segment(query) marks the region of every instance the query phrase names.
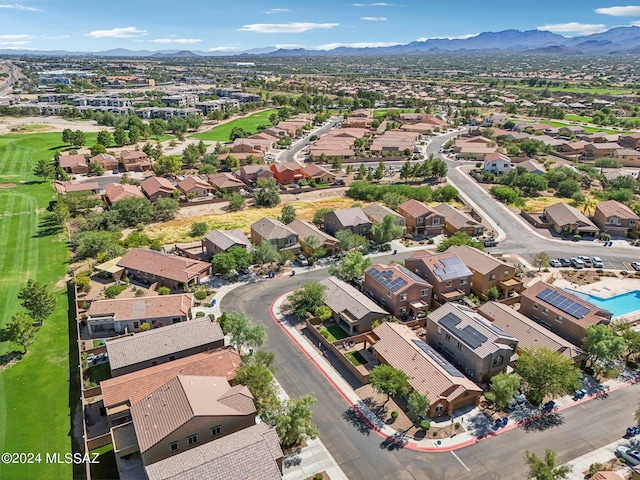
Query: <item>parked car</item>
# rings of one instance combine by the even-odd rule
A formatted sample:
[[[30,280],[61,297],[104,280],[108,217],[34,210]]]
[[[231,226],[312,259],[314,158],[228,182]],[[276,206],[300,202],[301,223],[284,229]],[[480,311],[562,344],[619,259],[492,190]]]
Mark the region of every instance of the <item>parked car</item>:
[[[296,261],[302,266],[308,266],[309,263],[308,262],[307,258],[303,255],[301,254],[297,254],[296,257]]]
[[[603,262],[600,257],[593,257],[592,260],[593,267],[596,268],[600,269],[604,268],[604,266]]]
[[[584,263],[584,266],[588,268],[592,266],[592,262],[590,258],[586,256],[581,255],[577,257]]]
[[[486,247],[494,247],[498,246],[498,242],[494,239],[484,240],[483,245]]]
[[[624,459],[628,465],[633,466],[640,465],[640,451],[636,450],[632,450],[631,448],[623,446],[616,447],[616,455]]]
[[[562,264],[559,260],[555,259],[551,259],[549,262],[549,265],[552,267],[561,267],[562,265]]]
[[[571,266],[571,262],[570,259],[565,258],[561,258],[557,260],[561,263],[561,266],[566,267]]]
[[[576,269],[583,269],[585,266],[584,262],[580,259],[575,257],[572,257],[570,260],[571,266]]]
[[[640,262],[632,262],[631,265],[634,270],[639,271],[640,271]]]

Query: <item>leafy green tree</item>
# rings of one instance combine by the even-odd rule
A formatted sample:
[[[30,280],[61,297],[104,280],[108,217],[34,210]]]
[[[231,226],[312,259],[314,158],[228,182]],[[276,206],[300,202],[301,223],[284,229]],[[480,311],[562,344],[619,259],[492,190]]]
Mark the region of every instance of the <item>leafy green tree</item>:
[[[625,339],[612,329],[605,325],[588,325],[585,330],[584,347],[589,357],[590,366],[597,371],[602,369],[604,365],[613,363],[620,360],[625,351],[626,344]]]
[[[389,208],[397,211],[398,207],[409,199],[407,197],[397,192],[388,192],[383,195],[382,200],[385,205]]]
[[[254,261],[254,253],[245,248],[237,245],[228,249],[227,252],[232,255],[236,264],[236,268],[239,269],[252,265]]]
[[[246,357],[245,363],[239,368],[233,381],[234,385],[243,385],[247,387],[254,398],[254,402],[258,413],[264,419],[268,413],[277,409],[280,404],[277,398],[277,394],[272,370],[265,364],[252,361],[252,357]]]
[[[438,252],[443,252],[447,250],[450,246],[454,246],[467,245],[480,250],[484,251],[484,246],[481,242],[474,239],[467,234],[463,232],[457,232],[451,236],[440,243],[437,249]]]
[[[572,393],[581,387],[581,373],[573,364],[572,360],[559,353],[545,347],[524,349],[515,364],[515,370],[523,380],[523,386],[530,402],[534,404],[540,404],[546,396],[556,397]]]
[[[190,236],[193,237],[202,237],[207,233],[208,229],[208,224],[205,222],[194,222],[191,226]]]
[[[296,219],[296,211],[294,206],[289,204],[288,204],[284,206],[283,207],[281,211],[280,221],[286,225],[287,225],[292,222]]]
[[[264,241],[258,245],[254,249],[254,254],[256,263],[263,265],[269,263],[273,263],[278,262],[280,258],[279,253],[277,246],[268,241]]]
[[[323,247],[320,241],[317,237],[313,235],[309,235],[302,239],[302,243],[303,251],[307,257],[309,261],[309,263],[313,265],[318,258],[320,258],[326,254],[326,251]]]
[[[80,130],[72,131],[69,141],[70,144],[75,147],[79,147],[84,146],[86,142],[86,138],[84,133]]]
[[[312,221],[315,225],[322,225],[324,221],[324,216],[328,213],[332,212],[335,209],[325,207],[319,209],[315,211]]]
[[[97,145],[98,144],[105,146],[103,147],[108,147],[114,143],[114,139],[112,134],[108,131],[107,130],[103,130],[99,132],[98,131],[96,138]]]
[[[53,175],[55,171],[54,165],[49,161],[42,159],[38,160],[33,168],[33,175],[38,177],[42,177],[42,181],[45,182],[47,178]]]
[[[402,237],[404,230],[403,228],[395,223],[394,215],[388,214],[383,217],[383,221],[373,226],[371,231],[374,239],[378,244],[389,242],[392,240],[397,239]]]
[[[104,167],[97,161],[90,161],[88,167],[88,175],[91,176],[102,176],[104,173]]]
[[[561,197],[570,198],[576,193],[580,192],[580,185],[577,181],[573,180],[564,180],[558,184],[557,192]]]
[[[275,179],[271,178],[260,178],[257,182],[257,187],[254,193],[254,198],[257,205],[261,206],[272,207],[277,206],[280,202],[279,188]]]
[[[401,180],[407,180],[412,177],[414,169],[413,166],[409,160],[407,160],[402,166],[399,172],[399,176]]]
[[[520,196],[520,195],[517,191],[510,187],[506,186],[494,185],[490,190],[491,194],[495,196],[499,200],[503,202],[508,204],[516,202]]]
[[[34,341],[38,329],[34,324],[34,320],[23,312],[17,312],[6,325],[2,334],[2,340],[15,343],[23,347],[25,355],[27,352],[27,347]]]
[[[104,154],[107,152],[107,148],[103,145],[99,143],[97,143],[90,147],[90,152],[91,158],[100,154]],[[97,164],[102,170],[102,166],[96,162],[91,162]]]
[[[140,127],[134,125],[130,127],[128,135],[130,143],[135,144],[140,140],[141,136],[141,131]]]
[[[153,166],[154,171],[158,176],[175,175],[179,173],[182,169],[182,165],[181,161],[178,157],[170,155],[171,156],[163,156],[165,155],[159,157],[156,161]]]
[[[498,300],[499,296],[499,292],[496,286],[494,285],[487,290],[487,299],[491,301],[495,301]]]
[[[157,138],[161,137],[167,129],[167,125],[165,121],[161,119],[152,119],[149,123],[150,130],[152,135]]]
[[[161,222],[168,221],[174,219],[176,215],[180,208],[178,201],[172,198],[157,198],[155,205],[155,220]]]
[[[415,423],[425,416],[430,406],[430,401],[428,397],[416,391],[414,391],[409,395],[407,405],[407,415],[411,421]]]
[[[333,158],[332,168],[337,171],[340,171],[342,168],[342,163],[340,159],[337,156]]]
[[[550,258],[548,254],[546,252],[542,251],[535,255],[533,259],[533,265],[537,267],[539,272],[542,268],[546,268],[549,267],[550,263]]]
[[[364,164],[362,162],[354,179],[361,180],[365,178],[367,174],[367,170]]]
[[[120,232],[96,231],[85,231],[75,234],[72,238],[71,244],[75,252],[75,256],[77,260],[82,260],[90,258],[98,258],[100,255],[105,261],[124,254],[124,249],[118,242],[120,236]]]
[[[145,224],[151,223],[156,218],[155,209],[147,199],[136,197],[128,197],[119,201],[112,206],[112,211],[116,212],[118,219],[124,227],[134,227],[140,223]]]
[[[354,251],[352,252],[348,252],[343,258],[339,264],[330,266],[329,271],[330,274],[336,276],[346,282],[351,282],[357,278],[361,278],[364,274],[365,269],[372,265],[372,259],[363,256],[362,252]]]
[[[496,407],[497,410],[501,410],[507,406],[512,400],[514,395],[518,393],[520,384],[520,379],[515,375],[502,372],[491,378],[490,385],[490,390],[485,394],[485,398]]]
[[[197,131],[200,126],[202,126],[203,122],[202,117],[199,115],[195,114],[191,114],[186,117],[186,119],[187,125],[189,129]]]
[[[379,180],[383,178],[384,176],[385,164],[381,161],[378,165],[373,176],[374,176],[375,179]]]
[[[18,297],[21,301],[21,305],[29,312],[31,318],[41,325],[53,312],[56,305],[56,300],[55,295],[46,284],[29,279],[24,287],[19,292]]]
[[[73,135],[73,131],[69,128],[65,128],[62,133],[62,142],[66,144],[71,144],[72,142]]]
[[[314,312],[314,315],[323,322],[331,318],[332,316],[332,312],[330,308],[325,305],[320,305],[322,306],[317,307]]]
[[[128,138],[127,133],[123,128],[119,127],[115,129],[113,136],[114,141],[116,145],[120,147],[123,146],[128,143]]]
[[[303,284],[301,288],[295,291],[289,295],[289,302],[295,313],[299,317],[305,317],[307,313],[314,313],[317,308],[324,305],[325,301],[325,293],[326,287],[316,282],[310,281]]]
[[[69,219],[71,215],[68,205],[62,201],[58,200],[55,204],[54,208],[51,212],[50,217],[55,224],[61,227],[63,227]]]
[[[226,277],[236,270],[237,266],[235,259],[233,255],[227,252],[221,252],[214,255],[211,260],[213,270],[224,277]]]
[[[566,479],[571,471],[572,467],[569,465],[556,466],[556,462],[557,454],[550,449],[545,449],[545,453],[544,458],[538,456],[534,453],[527,451],[525,453],[525,460],[529,468],[529,473],[528,478],[535,480],[559,480]]]
[[[236,192],[232,192],[225,195],[224,197],[228,202],[227,211],[237,211],[241,210],[245,207],[246,203],[245,197],[240,194]]]
[[[239,312],[227,312],[226,318],[227,324],[227,332],[232,336],[231,343],[240,353],[246,347],[257,348],[261,347],[266,337],[266,333],[264,325],[260,324],[255,326],[251,326],[249,317]]]
[[[361,249],[367,246],[367,241],[365,237],[361,235],[355,234],[348,229],[344,229],[337,232],[335,236],[340,242],[340,246],[341,250],[346,251],[357,249]]]
[[[171,291],[168,287],[164,286],[160,286],[157,291],[158,295],[168,295],[172,292]]]
[[[268,423],[274,426],[279,437],[282,448],[291,448],[300,444],[307,438],[314,439],[317,435],[317,429],[311,422],[312,415],[311,406],[317,399],[311,394],[295,399],[289,399],[281,405],[274,416],[268,419]]]
[[[383,393],[387,395],[387,401],[392,397],[399,395],[405,395],[409,392],[410,386],[408,380],[408,375],[402,371],[396,369],[392,366],[388,364],[381,364],[375,366],[370,372],[370,382],[376,391]]]
[[[450,202],[458,196],[458,190],[454,187],[450,185],[448,185],[441,187],[437,188],[433,193],[433,200],[440,202]]]

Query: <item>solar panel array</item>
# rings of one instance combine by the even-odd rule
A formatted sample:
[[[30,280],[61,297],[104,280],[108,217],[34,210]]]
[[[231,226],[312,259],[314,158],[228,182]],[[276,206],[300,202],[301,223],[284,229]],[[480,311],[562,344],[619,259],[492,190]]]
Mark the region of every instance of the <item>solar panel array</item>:
[[[449,312],[440,319],[438,323],[454,334],[458,338],[472,349],[476,349],[489,339],[488,338],[472,326],[468,325],[461,329],[456,328],[461,321],[455,314]]]
[[[434,272],[441,280],[445,281],[471,275],[472,273],[466,265],[462,262],[460,258],[456,256],[441,258],[438,263],[435,264]]]
[[[409,270],[403,266],[399,265],[398,268],[400,271],[411,279],[416,282],[424,283],[426,281],[425,280]]]
[[[368,275],[375,280],[392,292],[395,292],[407,285],[408,283],[405,279],[401,277],[393,278],[394,270],[386,270],[380,271],[375,268],[372,268],[367,271]]]
[[[426,354],[440,366],[450,375],[456,377],[460,377],[464,378],[464,375],[455,367],[425,342],[421,340],[417,339],[412,339],[412,342],[422,350]]]
[[[541,300],[544,301],[577,319],[583,318],[590,310],[589,308],[577,302],[571,298],[559,292],[549,288],[546,288],[535,296]]]

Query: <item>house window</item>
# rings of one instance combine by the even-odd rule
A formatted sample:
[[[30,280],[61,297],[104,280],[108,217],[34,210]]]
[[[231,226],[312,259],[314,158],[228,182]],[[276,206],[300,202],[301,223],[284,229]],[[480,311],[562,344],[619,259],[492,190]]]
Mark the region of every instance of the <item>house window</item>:
[[[440,334],[442,333],[441,327],[439,325],[437,328],[437,333]]]
[[[538,309],[538,305],[539,304],[535,303],[533,304],[533,308],[537,310]]]
[[[178,450],[178,443],[177,441],[169,444],[170,450],[170,452],[174,452]]]
[[[362,226],[360,230],[361,230],[361,233],[367,233],[368,229],[368,227],[366,226]]]
[[[135,329],[139,328],[139,322],[135,321],[133,323],[134,330]]]
[[[401,294],[400,297],[400,301],[406,301],[407,299],[407,294]]]
[[[219,424],[218,426],[212,427],[211,430],[211,436],[213,437],[221,434],[221,427]]]
[[[436,218],[438,217],[432,219],[432,225],[439,225],[440,223],[440,218]]]
[[[558,315],[556,318],[556,321],[560,323],[562,322],[563,318],[563,317]]]
[[[462,344],[459,342],[457,342],[457,346],[458,350],[461,350],[462,348]]]
[[[507,270],[506,269],[503,273],[503,276],[506,277],[509,275],[509,271]]]
[[[490,274],[489,279],[491,281],[495,280],[496,277],[495,274]]]
[[[549,314],[548,313],[548,308],[544,307],[546,308],[543,308],[542,313],[545,315]]]
[[[460,285],[464,285],[467,284],[467,280],[466,278],[462,278],[461,280],[460,278]]]
[[[498,355],[500,356],[495,357],[493,361],[493,366],[495,367],[500,365],[503,363],[504,359],[502,355]]]
[[[188,437],[188,445],[192,445],[198,442],[198,438],[197,434],[195,434]]]
[[[402,314],[406,313],[406,308],[403,307],[399,309],[399,313]]]
[[[452,281],[447,281],[446,286],[447,287],[451,287],[452,283]]]
[[[391,291],[389,290],[387,290],[387,297],[391,297]]]
[[[423,297],[428,296],[429,292],[429,290],[427,289],[422,289],[421,292],[421,296]]]
[[[287,238],[287,245],[291,245],[295,244],[295,239],[296,241],[295,237],[291,237]]]
[[[418,224],[422,224],[424,223],[424,219],[423,217],[419,217],[416,219],[416,223]]]
[[[448,333],[446,333],[445,338],[448,340],[452,339],[451,338],[450,334]]]

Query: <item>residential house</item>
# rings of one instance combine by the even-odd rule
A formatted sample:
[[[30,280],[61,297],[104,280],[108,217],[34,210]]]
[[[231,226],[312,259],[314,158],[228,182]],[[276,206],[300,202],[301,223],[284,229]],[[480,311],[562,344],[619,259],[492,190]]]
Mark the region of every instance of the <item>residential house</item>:
[[[235,140],[230,153],[233,157],[239,160],[241,165],[243,165],[251,161],[251,163],[264,160],[266,151],[268,151],[268,146],[271,142],[257,139],[245,138]]]
[[[61,155],[58,160],[60,166],[66,173],[71,174],[86,174],[88,171],[88,163],[84,155],[80,154],[73,154],[71,155]]]
[[[494,174],[499,175],[508,171],[513,168],[513,164],[511,159],[507,156],[500,153],[494,152],[485,155],[484,159],[483,168],[484,170]]]
[[[149,171],[153,168],[150,160],[146,153],[142,151],[121,151],[120,154],[120,160],[123,167],[126,172],[137,171],[135,172]]]
[[[293,161],[292,162],[280,163],[271,163],[270,168],[277,182],[281,185],[288,185],[296,182],[304,178],[303,166],[297,162]]]
[[[114,377],[144,369],[202,352],[219,348],[224,346],[224,335],[219,324],[206,317],[202,317],[190,321],[176,323],[160,328],[155,328],[142,332],[107,340],[106,344],[111,372]]]
[[[346,209],[340,209],[329,212],[324,215],[324,228],[329,234],[334,235],[341,230],[350,230],[352,233],[365,236],[369,234],[373,224],[362,209],[357,207]]]
[[[426,415],[432,418],[444,415],[452,415],[454,411],[462,408],[479,404],[483,390],[463,374],[432,347],[419,337],[404,324],[389,322],[384,322],[373,330],[372,335],[377,341],[371,346],[377,360],[381,363],[390,365],[408,375],[409,384],[413,390],[429,398],[430,405]]]
[[[584,154],[585,148],[588,144],[588,142],[581,140],[574,142],[567,142],[557,146],[556,150],[561,153],[568,156],[580,156]]]
[[[58,181],[54,181],[54,187],[57,193],[64,194],[76,192],[85,192],[93,194],[97,194],[100,192],[101,188],[99,183],[94,181],[74,182],[70,181],[64,182]]]
[[[197,176],[189,176],[177,182],[177,188],[188,198],[192,196],[197,199],[206,198],[212,195],[215,188],[211,186],[208,182]]]
[[[428,343],[459,367],[468,377],[480,383],[487,383],[492,376],[505,371],[516,351],[518,340],[513,336],[494,325],[469,307],[450,302],[445,304],[427,316],[427,337]]]
[[[573,361],[577,367],[583,367],[586,359],[585,352],[578,347],[507,305],[497,302],[489,301],[480,306],[478,312],[498,327],[518,339],[517,353],[521,354],[524,349],[545,347]]]
[[[445,220],[444,216],[425,204],[415,199],[410,199],[399,206],[398,213],[406,219],[407,232],[420,235],[437,235],[442,234],[445,226]]]
[[[640,166],[640,151],[631,149],[622,148],[615,151],[611,156],[613,158],[619,162],[622,166]]]
[[[584,157],[589,158],[596,158],[609,157],[613,156],[616,151],[621,149],[620,145],[616,143],[588,143],[584,148]]]
[[[327,184],[331,183],[336,179],[336,175],[324,168],[315,164],[306,164],[302,169],[302,171],[304,178],[309,180],[313,179],[317,184]]]
[[[373,298],[396,317],[402,320],[412,320],[423,317],[426,313],[430,306],[433,287],[425,280],[401,265],[393,264],[391,265],[375,265],[368,267],[365,271],[364,280],[362,284],[362,291]]]
[[[250,165],[245,165],[241,167],[238,175],[240,179],[247,185],[256,183],[258,179],[263,178],[274,178],[273,174],[270,169],[269,166],[257,164]]]
[[[433,298],[440,303],[459,300],[470,294],[472,272],[455,253],[449,252],[437,254],[432,254],[426,250],[422,250],[413,253],[412,256],[405,260],[405,267],[427,281],[433,287]]]
[[[229,381],[234,379],[237,371],[242,365],[240,353],[231,346],[199,352],[170,361],[145,368],[104,380],[100,384],[103,402],[110,428],[131,421],[130,406],[143,399],[158,388],[179,375],[202,376],[215,376],[224,377]],[[188,325],[193,322],[187,322],[179,325]]]
[[[630,149],[637,149],[640,143],[640,133],[629,133],[631,134],[620,135],[619,137],[618,144],[622,147]]]
[[[585,215],[576,208],[563,202],[561,202],[544,207],[543,216],[546,221],[551,224],[554,231],[559,234],[566,235],[576,235],[595,236],[599,231],[598,227],[591,222]]]
[[[145,195],[143,194],[138,186],[130,184],[111,183],[106,185],[104,188],[104,199],[108,205],[112,205],[123,199],[132,197],[146,199]]]
[[[596,306],[580,298],[550,284],[541,281],[531,286],[522,292],[519,312],[541,324],[575,345],[582,346],[584,339],[586,327],[590,325],[603,324],[610,324],[612,313]]]
[[[167,179],[163,177],[151,176],[140,182],[140,186],[147,197],[151,202],[155,202],[158,198],[173,198],[176,187]]]
[[[117,266],[124,268],[124,275],[129,278],[149,284],[159,284],[177,290],[183,289],[188,285],[194,285],[199,284],[200,280],[211,273],[211,263],[200,261],[175,255],[170,255],[149,249],[135,248],[130,250],[117,262]]]
[[[239,192],[239,191],[247,188],[247,185],[241,180],[235,177],[227,172],[220,172],[222,173],[212,174],[208,176],[208,181],[216,190],[226,192]]]
[[[132,421],[111,429],[115,457],[119,470],[133,459],[140,460],[145,467],[193,449],[199,446],[255,425],[256,410],[252,396],[247,387],[240,385],[231,387],[225,377],[179,375],[158,388],[143,399],[131,405],[130,409]]]
[[[225,252],[232,247],[237,246],[250,250],[252,246],[251,242],[242,231],[240,228],[229,230],[215,230],[208,232],[202,240],[202,245],[207,257],[211,257],[218,253]]]
[[[522,162],[516,164],[517,167],[520,167],[525,169],[527,173],[532,173],[538,175],[544,175],[547,170],[543,165],[533,159],[529,159]]]
[[[215,479],[230,478],[231,471],[233,478],[241,479],[264,480],[282,480],[282,461],[284,454],[279,444],[279,438],[274,428],[264,423],[260,423],[243,429],[222,438],[211,441],[187,451],[147,466],[145,470],[147,480],[179,480],[184,479],[187,472],[190,477],[196,479],[206,478]]]
[[[613,236],[621,236],[626,237],[630,231],[636,230],[640,217],[633,212],[628,206],[614,200],[609,200],[596,205],[593,217],[594,223],[603,231]]]
[[[110,154],[102,153],[94,156],[90,158],[90,162],[97,162],[105,171],[109,171],[118,170],[119,164],[115,157]]]
[[[291,229],[297,233],[301,244],[304,250],[305,244],[305,238],[310,237],[308,236],[315,237],[318,241],[319,245],[330,255],[334,255],[340,243],[336,238],[322,231],[317,227],[311,223],[298,219],[295,220],[287,225]]]
[[[374,322],[389,316],[389,312],[385,310],[364,294],[349,284],[341,280],[334,277],[327,277],[317,282],[326,287],[325,294],[325,305],[331,309],[334,320],[340,324],[344,325],[350,334],[362,333],[370,331]]]
[[[445,230],[450,234],[461,232],[468,234],[470,236],[475,236],[482,235],[485,229],[483,225],[465,213],[452,206],[444,203],[434,207],[434,210],[443,216],[445,220]]]
[[[447,252],[455,253],[473,273],[471,281],[471,291],[480,296],[486,296],[489,289],[495,286],[502,297],[508,297],[513,294],[521,291],[523,287],[522,281],[516,277],[517,271],[515,267],[491,255],[472,247],[465,245],[450,247]]]
[[[299,237],[298,233],[288,226],[278,220],[264,217],[251,225],[251,240],[254,245],[260,245],[263,241],[267,241],[277,246],[279,250],[288,250],[294,253],[299,253],[301,248],[299,241]]]
[[[128,333],[134,331],[140,331],[140,327],[143,323],[147,323],[153,327],[158,326],[170,325],[181,322],[185,322],[191,318],[191,310],[193,303],[193,294],[184,294],[98,300],[92,302],[87,313],[86,323],[91,336],[96,335],[105,336]]]
[[[363,211],[375,226],[376,225],[383,222],[385,216],[390,215],[394,218],[394,224],[403,228],[404,230],[406,227],[406,220],[404,217],[393,210],[383,205],[376,203],[372,203],[363,208]]]

